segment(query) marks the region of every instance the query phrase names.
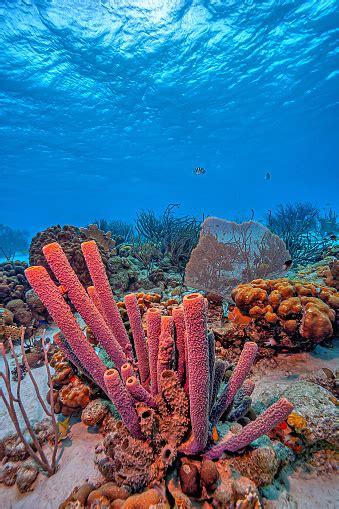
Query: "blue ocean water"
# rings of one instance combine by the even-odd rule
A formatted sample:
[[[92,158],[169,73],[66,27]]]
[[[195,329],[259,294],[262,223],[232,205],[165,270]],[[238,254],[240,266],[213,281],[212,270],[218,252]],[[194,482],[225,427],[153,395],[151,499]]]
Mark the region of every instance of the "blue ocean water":
[[[334,0],[132,0],[2,0],[0,4],[0,79],[1,223],[27,229],[32,233],[55,223],[83,225],[98,217],[133,219],[137,210],[148,208],[161,212],[168,203],[181,203],[181,212],[201,217],[204,212],[232,220],[235,216],[249,217],[253,208],[257,220],[279,203],[307,199],[321,207],[338,206],[338,142],[339,138],[338,107],[338,3]],[[205,175],[194,175],[196,165],[206,169]],[[264,180],[268,171],[271,180]]]

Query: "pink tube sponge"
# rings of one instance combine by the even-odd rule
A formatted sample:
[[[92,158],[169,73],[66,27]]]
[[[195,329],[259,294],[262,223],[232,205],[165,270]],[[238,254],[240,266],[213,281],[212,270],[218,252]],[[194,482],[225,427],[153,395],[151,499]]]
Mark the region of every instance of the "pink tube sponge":
[[[149,373],[150,375],[149,366],[148,353],[145,335],[142,324],[140,311],[135,294],[127,294],[124,298],[125,305],[128,315],[133,336],[135,349],[137,357],[141,383],[143,385],[147,385],[149,381]]]
[[[272,405],[255,420],[246,425],[239,433],[230,437],[226,436],[221,442],[213,447],[205,453],[204,457],[210,459],[220,458],[223,452],[226,451],[234,452],[243,448],[272,429],[287,418],[293,409],[293,404],[289,402],[286,398],[282,398]]]
[[[94,287],[95,286],[91,286],[87,287],[87,292],[93,303],[96,307],[98,311],[102,316],[105,320],[105,315],[96,291]]]
[[[151,389],[151,393],[154,397],[158,393],[157,372],[158,353],[159,345],[159,340],[161,329],[161,311],[157,308],[149,308],[146,313],[146,319],[147,335],[149,354],[150,375]]]
[[[123,381],[126,382],[126,380],[130,377],[134,376],[134,371],[133,367],[130,363],[126,363],[121,366],[120,373]]]
[[[155,401],[153,397],[145,388],[141,386],[139,382],[135,376],[132,376],[127,379],[125,383],[128,390],[132,396],[135,400],[140,402],[144,402],[150,407],[155,407],[156,405]]]
[[[119,343],[128,357],[131,355],[131,345],[118,308],[113,296],[101,256],[95,241],[88,241],[81,244],[81,248],[95,288],[105,319]]]
[[[64,335],[72,350],[81,363],[88,371],[92,377],[105,392],[104,373],[106,369],[104,365],[86,339],[80,327],[67,304],[61,294],[58,288],[54,283],[44,267],[37,266],[33,266],[25,269],[25,274],[30,284],[37,294]]]
[[[133,398],[120,378],[119,373],[116,369],[110,369],[105,372],[104,377],[106,387],[106,391],[116,408],[124,423],[132,435],[137,438],[142,438],[142,434],[136,410],[135,411]]]
[[[258,349],[258,345],[254,342],[246,342],[241,353],[237,364],[231,376],[227,386],[227,393],[221,415],[224,413],[232,402],[238,389],[241,387],[250,371],[252,366]]]
[[[172,316],[174,320],[176,335],[176,344],[178,352],[178,368],[177,370],[180,383],[184,382],[185,374],[185,343],[186,339],[185,338],[186,332],[184,314],[182,306],[176,307],[178,308],[173,308],[172,312]]]
[[[173,336],[173,318],[170,316],[161,316],[161,329],[159,341],[158,361],[157,365],[158,387],[160,387],[160,381],[161,375],[163,371],[172,369],[173,365],[174,357],[175,350]]]
[[[206,308],[203,296],[197,293],[184,296],[183,303],[186,329],[189,385],[190,416],[192,429],[192,434],[189,440],[181,446],[181,451],[187,454],[195,454],[200,452],[206,447],[208,436],[209,389],[209,347],[206,328]]]
[[[127,359],[120,345],[97,308],[88,295],[77,277],[60,245],[56,242],[43,246],[43,252],[47,261],[60,283],[67,289],[68,295],[74,305],[97,339],[113,361],[116,366],[120,369],[121,365],[125,363]]]

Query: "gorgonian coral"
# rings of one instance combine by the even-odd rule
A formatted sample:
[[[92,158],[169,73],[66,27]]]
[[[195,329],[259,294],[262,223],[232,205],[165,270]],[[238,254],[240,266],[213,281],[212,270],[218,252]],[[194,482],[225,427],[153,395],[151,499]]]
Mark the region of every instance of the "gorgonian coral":
[[[284,242],[261,224],[251,221],[239,224],[213,217],[209,217],[204,222],[202,226],[198,245],[193,250],[185,272],[185,281],[187,285],[210,292],[214,292],[224,296],[229,296],[231,289],[240,282],[247,282],[254,278],[263,278],[283,269],[283,265],[290,257]]]

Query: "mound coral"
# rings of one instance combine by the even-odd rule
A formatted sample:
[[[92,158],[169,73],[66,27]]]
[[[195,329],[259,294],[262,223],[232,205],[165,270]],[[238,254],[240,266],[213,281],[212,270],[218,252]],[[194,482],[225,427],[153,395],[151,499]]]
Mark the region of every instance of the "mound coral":
[[[251,221],[239,224],[209,216],[204,222],[202,226],[198,245],[193,250],[185,272],[185,283],[189,286],[202,289],[208,292],[214,292],[220,295],[229,296],[231,289],[240,282],[247,282],[256,277],[261,278],[266,277],[278,271],[282,271],[284,263],[289,260],[290,256],[283,241],[261,224]]]
[[[84,257],[80,248],[81,243],[92,238],[97,241],[100,234],[99,231],[92,231],[89,229],[80,229],[76,227],[68,225],[63,226],[58,225],[50,227],[34,236],[31,242],[29,252],[30,265],[40,265],[45,267],[49,273],[53,277],[53,273],[46,262],[43,252],[43,247],[52,242],[58,242],[62,247],[67,258],[83,285],[87,286],[91,284],[91,280]],[[114,242],[108,238],[102,244],[98,243],[98,248],[101,254],[103,262],[107,270],[109,270],[108,259],[109,250],[107,251],[108,244],[114,252]],[[103,233],[103,239],[108,235]]]
[[[146,323],[149,327],[149,346],[146,340],[136,297],[131,294],[124,299],[131,325],[133,343],[128,337],[111,292],[96,243],[89,240],[82,247],[100,306],[96,306],[87,295],[59,245],[54,243],[44,247],[44,253],[56,277],[67,290],[70,299],[116,367],[107,370],[93,348],[88,342],[64,298],[44,267],[31,267],[26,270],[28,280],[61,330],[63,352],[95,381],[108,396],[120,414],[121,421],[105,417],[103,427],[107,433],[102,444],[98,447],[96,463],[106,478],[121,486],[138,489],[163,478],[167,468],[172,464],[178,453],[203,455],[207,458],[218,458],[226,451],[237,452],[287,418],[294,407],[285,398],[280,399],[255,420],[246,417],[244,427],[234,423],[246,415],[250,407],[253,384],[247,380],[257,349],[256,343],[247,343],[227,384],[222,379],[224,368],[215,358],[214,336],[207,329],[207,300],[199,293],[185,295],[178,315],[161,317],[159,326],[159,313],[150,308],[146,314]],[[221,440],[212,446],[213,431],[221,418],[230,422],[219,429]],[[177,351],[181,351],[181,368],[180,381],[177,371]],[[176,335],[184,343],[176,349]]]
[[[324,287],[318,287],[310,283],[304,283],[283,278],[270,280],[257,279],[247,284],[240,284],[232,290],[232,298],[237,306],[229,311],[229,319],[234,323],[248,327],[249,335],[260,330],[260,338],[263,343],[267,341],[284,348],[308,348],[332,336],[338,302],[338,293],[334,288]]]

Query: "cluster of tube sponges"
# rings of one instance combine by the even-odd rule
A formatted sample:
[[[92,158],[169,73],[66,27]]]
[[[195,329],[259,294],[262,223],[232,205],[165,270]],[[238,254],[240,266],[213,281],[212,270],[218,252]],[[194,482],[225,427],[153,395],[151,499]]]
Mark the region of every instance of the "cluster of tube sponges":
[[[218,443],[210,447],[211,430],[225,413],[231,414],[237,408],[236,400],[248,399],[253,389],[253,384],[246,380],[257,352],[257,345],[252,342],[246,343],[228,384],[224,387],[223,380],[226,365],[222,360],[216,359],[213,334],[207,331],[207,301],[200,293],[185,295],[182,305],[173,309],[172,316],[162,316],[159,308],[148,308],[146,315],[146,338],[136,296],[132,294],[127,295],[124,300],[130,323],[133,339],[131,344],[112,293],[98,248],[94,241],[83,242],[81,247],[93,284],[85,291],[58,242],[47,245],[42,249],[48,263],[61,286],[63,291],[54,283],[45,268],[40,266],[29,267],[25,272],[27,279],[46,307],[61,331],[54,339],[68,359],[98,384],[111,400],[119,413],[123,422],[133,437],[145,440],[136,409],[137,402],[142,402],[150,408],[157,406],[156,398],[161,388],[161,379],[170,370],[175,370],[180,383],[185,389],[189,399],[190,434],[178,450],[185,454],[202,454],[211,459],[220,457],[224,451],[236,451],[243,448],[287,418],[293,407],[291,403],[283,398],[276,402],[254,421],[248,423],[237,434],[228,434]],[[87,340],[80,326],[63,296],[65,291],[76,309],[113,362],[115,367],[107,370],[94,349]]]

